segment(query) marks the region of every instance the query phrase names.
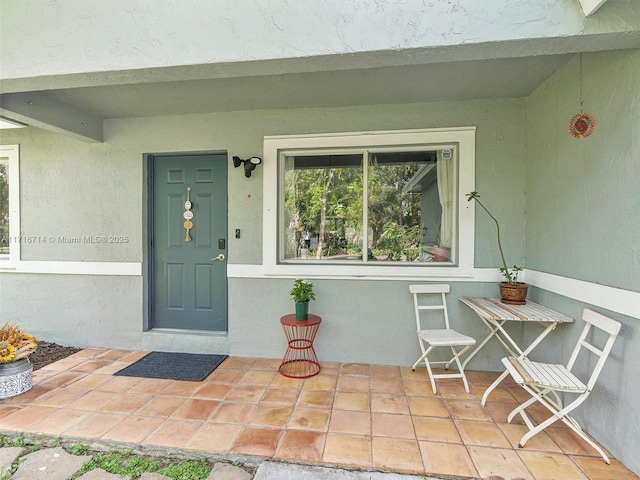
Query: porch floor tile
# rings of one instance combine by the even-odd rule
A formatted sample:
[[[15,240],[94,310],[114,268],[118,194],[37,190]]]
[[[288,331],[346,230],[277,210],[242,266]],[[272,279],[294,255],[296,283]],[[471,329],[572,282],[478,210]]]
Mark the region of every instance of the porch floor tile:
[[[573,478],[584,480],[637,477],[615,459],[607,466],[600,456],[563,424],[557,424],[530,439],[524,449],[516,446],[526,428],[518,416],[508,425],[505,416],[525,397],[509,379],[493,392],[485,408],[480,403],[481,396],[499,373],[469,371],[470,393],[466,393],[459,379],[439,380],[434,395],[425,370],[383,365],[322,363],[320,375],[302,380],[283,377],[278,373],[279,359],[230,357],[202,383],[114,376],[115,372],[144,356],[145,352],[88,348],[33,373],[34,386],[28,393],[0,402],[0,430],[13,434],[28,433],[72,439],[79,442],[102,441],[127,447],[137,444],[186,450],[233,459],[240,455],[291,462],[460,478],[485,478],[492,476],[538,480],[553,478]],[[526,410],[536,421],[545,413],[534,408]]]

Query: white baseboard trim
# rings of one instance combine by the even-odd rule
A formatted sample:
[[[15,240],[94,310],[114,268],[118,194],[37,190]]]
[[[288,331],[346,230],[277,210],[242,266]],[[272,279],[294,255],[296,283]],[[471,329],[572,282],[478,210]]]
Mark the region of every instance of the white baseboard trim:
[[[522,280],[535,287],[614,312],[640,319],[640,293],[532,270],[524,270],[521,275]],[[58,274],[65,275],[99,275],[122,276],[142,276],[142,262],[88,262],[44,261],[18,261],[10,268],[0,268],[0,273]],[[448,276],[444,274],[431,276],[350,276],[325,275],[307,276],[310,278],[343,280],[416,281],[483,282],[496,282],[502,280],[496,268],[475,268],[470,276]],[[229,278],[296,278],[295,274],[285,274],[281,276],[267,275],[262,265],[248,264],[227,264],[227,273]]]
[[[524,270],[522,280],[533,286],[576,300],[618,313],[640,319],[640,292],[636,292],[602,285],[532,270]]]
[[[85,262],[63,261],[25,261],[21,260],[12,265],[13,268],[0,269],[0,273],[19,273],[42,274],[83,275],[102,275],[125,276],[142,276],[142,263],[138,262]]]
[[[640,292],[621,289],[532,270],[525,269],[520,276],[521,280],[535,287],[614,312],[640,319]],[[345,280],[430,281],[469,282],[498,282],[503,280],[497,268],[474,268],[470,276],[460,277],[445,274],[429,276],[425,275],[405,276],[355,276],[323,275],[309,275],[305,274],[305,278]],[[250,264],[227,264],[228,278],[253,278],[257,279],[272,278],[295,278],[301,275],[293,273],[275,276],[267,273],[262,265]]]

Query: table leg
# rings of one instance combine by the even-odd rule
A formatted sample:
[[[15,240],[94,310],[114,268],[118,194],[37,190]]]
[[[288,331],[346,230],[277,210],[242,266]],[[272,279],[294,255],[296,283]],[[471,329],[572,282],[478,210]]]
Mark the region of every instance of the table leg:
[[[466,358],[462,365],[465,369],[467,364],[480,350],[491,338],[495,336],[510,354],[517,356],[511,349],[502,339],[498,333],[502,332],[509,340],[519,352],[522,352],[518,346],[513,341],[508,334],[507,335],[502,326],[506,321],[505,319],[501,322],[489,320],[483,317],[479,317],[483,322],[490,332],[483,340]]]
[[[518,347],[516,347],[521,353],[520,358],[526,357],[550,332],[556,328],[558,322],[551,322],[539,336],[523,351]],[[506,369],[495,382],[490,385],[483,395],[481,403],[484,406],[489,395],[504,379],[510,372]],[[554,394],[559,405],[563,405],[556,392],[551,392]],[[515,356],[515,355],[512,351],[512,355]],[[538,322],[542,324],[544,322]]]
[[[501,323],[495,322],[496,327],[497,329],[496,336],[503,345],[508,352],[513,356],[521,356],[525,353],[521,349],[510,336],[502,326],[506,323],[507,320],[503,320]],[[498,330],[509,343],[510,343],[517,352],[517,353],[508,346],[499,335]]]
[[[522,356],[526,357],[550,332],[556,328],[558,322],[551,322],[546,328],[536,339],[535,341],[530,344],[524,352],[522,352]],[[543,325],[543,322],[538,322]]]

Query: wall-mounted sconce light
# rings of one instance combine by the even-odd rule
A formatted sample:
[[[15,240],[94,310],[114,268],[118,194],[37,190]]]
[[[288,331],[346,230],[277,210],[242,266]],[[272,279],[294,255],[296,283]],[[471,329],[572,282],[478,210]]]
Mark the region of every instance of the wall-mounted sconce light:
[[[248,178],[250,178],[253,170],[257,167],[256,166],[262,163],[262,158],[254,156],[247,159],[243,160],[236,156],[234,156],[233,159],[234,167],[236,168],[243,164],[244,164],[245,176]]]

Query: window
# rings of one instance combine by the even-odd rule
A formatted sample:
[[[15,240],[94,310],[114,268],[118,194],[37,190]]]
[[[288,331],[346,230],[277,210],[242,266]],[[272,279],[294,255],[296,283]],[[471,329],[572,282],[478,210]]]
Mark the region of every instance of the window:
[[[265,137],[265,241],[264,252],[265,266],[272,267],[274,273],[318,274],[375,275],[417,275],[416,267],[439,275],[458,274],[473,264],[473,209],[464,209],[466,200],[461,192],[473,191],[475,134],[472,128],[447,130],[427,130],[336,135]]]
[[[284,169],[283,250],[280,261],[299,260],[405,262],[419,262],[452,261],[451,251],[453,235],[449,194],[455,190],[453,175],[445,172],[453,169],[455,148],[418,150],[370,151],[354,153],[283,153]]]
[[[19,212],[18,207],[19,203],[18,190],[19,186],[18,173],[18,145],[0,145],[0,267],[12,265],[19,257],[20,240],[19,233]]]

